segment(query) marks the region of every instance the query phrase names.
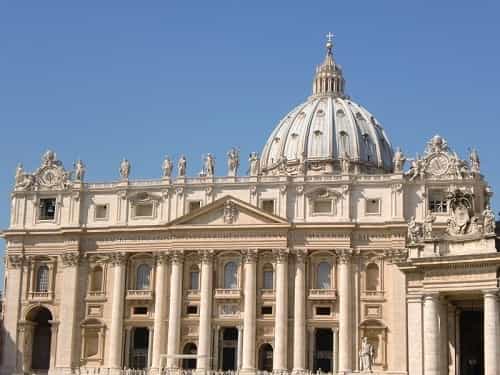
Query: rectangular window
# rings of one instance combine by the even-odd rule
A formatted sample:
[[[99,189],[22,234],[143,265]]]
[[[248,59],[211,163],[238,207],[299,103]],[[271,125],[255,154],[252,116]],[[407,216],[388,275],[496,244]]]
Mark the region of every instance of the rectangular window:
[[[199,272],[197,271],[191,271],[190,276],[190,289],[193,290],[199,290]]]
[[[368,198],[370,199],[366,199],[366,214],[369,215],[379,215],[381,212],[381,201],[380,199]]]
[[[271,315],[273,314],[273,310],[272,306],[263,306],[262,305],[261,310],[262,315]]]
[[[100,204],[95,206],[95,219],[98,220],[103,220],[108,218],[108,205],[106,204]]]
[[[147,203],[149,204],[139,204],[135,205],[135,216],[138,217],[152,217],[153,215],[153,204],[151,203]]]
[[[189,213],[190,213],[201,208],[201,201],[190,201],[189,204]]]
[[[148,313],[148,308],[143,306],[133,307],[133,314],[136,315],[147,315]]]
[[[187,314],[190,315],[197,315],[198,311],[198,306],[196,305],[188,305],[187,308]]]
[[[321,307],[316,307],[316,315],[324,316],[328,316],[331,315],[331,311],[330,307],[320,306]]]
[[[263,287],[265,289],[273,289],[273,270],[271,269],[269,270],[264,270],[263,275],[264,284]]]
[[[39,210],[39,219],[42,220],[53,220],[55,219],[56,207],[56,199],[54,198],[48,198],[44,199],[40,199]]]
[[[332,200],[315,200],[313,203],[313,213],[316,214],[331,214],[333,210],[332,209]]]
[[[447,213],[448,211],[448,202],[445,191],[440,190],[430,190],[429,193],[429,211],[433,213]]]
[[[274,214],[275,210],[275,201],[272,199],[264,199],[266,200],[262,200],[261,204],[262,208],[262,210],[268,213],[273,214]]]

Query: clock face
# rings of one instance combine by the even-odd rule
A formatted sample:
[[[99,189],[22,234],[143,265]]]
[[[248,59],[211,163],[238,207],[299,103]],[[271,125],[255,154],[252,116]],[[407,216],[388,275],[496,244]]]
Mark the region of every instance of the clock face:
[[[429,161],[428,167],[430,172],[435,175],[439,176],[444,174],[448,171],[449,165],[449,160],[447,156],[443,154],[439,154],[435,156]]]

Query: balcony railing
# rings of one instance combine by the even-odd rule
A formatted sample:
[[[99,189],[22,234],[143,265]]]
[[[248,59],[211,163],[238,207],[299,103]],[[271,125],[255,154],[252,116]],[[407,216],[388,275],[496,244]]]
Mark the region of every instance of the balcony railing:
[[[43,301],[47,301],[52,299],[52,292],[48,291],[43,291],[45,292],[29,292],[29,298],[30,300]]]
[[[241,298],[241,289],[237,288],[233,288],[235,289],[216,289],[215,292],[215,298],[218,299],[237,299]]]
[[[153,294],[152,290],[128,290],[127,293],[126,299],[129,300],[151,300],[153,296]]]
[[[197,289],[189,289],[185,291],[185,295],[187,299],[191,300],[195,300],[200,298],[200,291]]]
[[[87,296],[87,300],[100,300],[105,298],[105,292],[103,291],[88,291]]]
[[[309,299],[312,300],[335,300],[336,298],[336,289],[310,289],[309,292]]]
[[[384,298],[384,291],[372,291],[366,290],[362,292],[361,298],[365,300],[383,300]]]
[[[261,288],[260,293],[261,298],[266,299],[274,299],[275,297],[275,290],[273,289],[262,289]]]

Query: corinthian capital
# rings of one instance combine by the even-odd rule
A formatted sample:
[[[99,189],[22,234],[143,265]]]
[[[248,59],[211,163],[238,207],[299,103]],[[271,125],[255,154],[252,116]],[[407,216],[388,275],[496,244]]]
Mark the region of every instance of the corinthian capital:
[[[350,263],[353,255],[353,253],[352,249],[337,249],[335,251],[337,258],[339,264],[346,264]]]
[[[303,263],[306,261],[307,257],[307,250],[305,249],[294,249],[293,252],[294,253],[296,257],[297,263]]]
[[[17,255],[8,255],[8,266],[11,268],[19,268],[22,266],[24,259],[25,258],[21,255]]]
[[[112,253],[109,258],[109,259],[111,266],[115,267],[117,266],[124,265],[126,261],[127,257],[126,253],[120,252],[118,253]]]
[[[177,250],[170,253],[171,262],[174,264],[182,264],[184,260],[184,254],[183,250]]]
[[[215,252],[214,250],[199,250],[198,253],[203,264],[208,264],[212,263]]]
[[[258,255],[258,250],[256,249],[247,249],[242,251],[243,258],[243,262],[246,263],[254,263],[257,261]]]
[[[80,254],[77,252],[66,252],[62,254],[61,255],[61,260],[64,267],[74,267],[78,265],[80,260]]]
[[[280,249],[274,249],[273,252],[274,255],[277,263],[283,263],[287,262],[288,258],[289,250],[290,249],[284,248]]]

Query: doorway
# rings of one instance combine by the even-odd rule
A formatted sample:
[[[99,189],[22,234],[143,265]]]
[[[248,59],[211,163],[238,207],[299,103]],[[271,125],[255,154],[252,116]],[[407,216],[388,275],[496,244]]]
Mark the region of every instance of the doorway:
[[[138,327],[133,329],[132,345],[131,356],[130,360],[131,368],[136,369],[144,369],[148,367],[149,338],[149,329],[145,327]]]
[[[460,315],[459,330],[460,328],[460,375],[482,375],[484,372],[484,343],[483,312],[479,311],[462,311]]]
[[[50,366],[51,338],[51,334],[52,334],[50,321],[52,320],[52,315],[50,311],[43,307],[39,307],[29,313],[28,320],[34,323],[34,328],[32,346],[32,357],[31,368],[34,370],[42,370],[44,371],[49,370]]]
[[[315,344],[314,367],[314,371],[332,372],[333,364],[333,333],[332,329],[317,329],[315,333]]]
[[[183,358],[182,363],[182,369],[187,370],[192,370],[196,369],[197,365],[197,357],[196,359],[197,351],[197,346],[193,343],[189,343],[184,346],[183,353],[184,355],[188,355],[191,357],[187,357]]]
[[[273,368],[273,347],[269,344],[268,343],[261,345],[261,346],[259,350],[259,370],[261,371],[272,372]]]
[[[237,358],[238,336],[238,329],[235,327],[227,327],[222,330],[222,345],[221,349],[222,355],[221,362],[223,371],[232,371],[237,369]]]

